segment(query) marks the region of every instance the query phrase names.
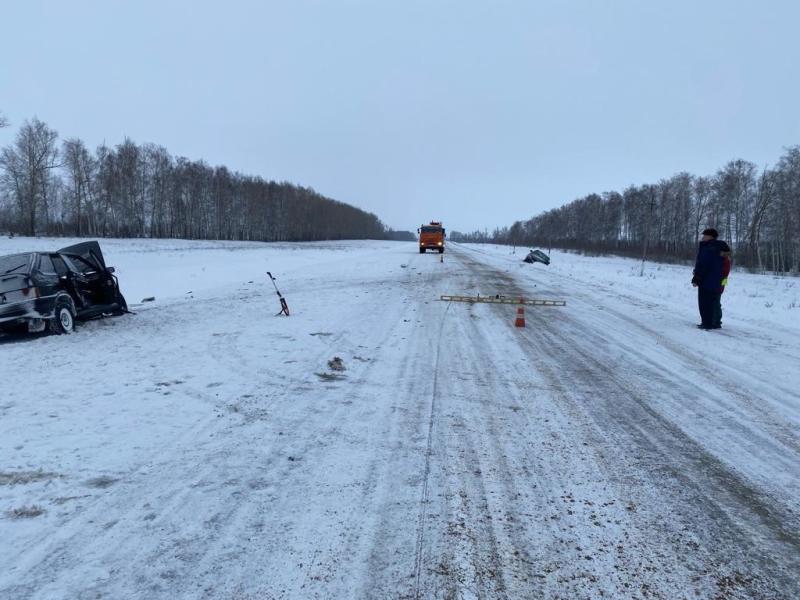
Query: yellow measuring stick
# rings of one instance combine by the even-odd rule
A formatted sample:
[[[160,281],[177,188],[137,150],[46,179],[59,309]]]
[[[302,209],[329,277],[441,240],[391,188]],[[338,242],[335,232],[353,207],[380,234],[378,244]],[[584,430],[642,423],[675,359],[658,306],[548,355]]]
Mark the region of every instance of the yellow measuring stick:
[[[566,300],[535,299],[515,298],[500,295],[492,296],[482,296],[440,295],[440,301],[456,302],[479,303],[524,305],[533,306],[566,306]]]

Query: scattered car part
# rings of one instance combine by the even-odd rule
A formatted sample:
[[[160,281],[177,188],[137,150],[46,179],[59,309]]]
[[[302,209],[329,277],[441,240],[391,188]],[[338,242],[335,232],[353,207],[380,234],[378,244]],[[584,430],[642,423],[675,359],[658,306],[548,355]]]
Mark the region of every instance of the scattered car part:
[[[283,314],[288,317],[290,314],[288,305],[286,301],[278,289],[276,283],[276,279],[271,275],[271,271],[266,273],[272,282],[280,301],[281,309],[276,315],[277,316]]]

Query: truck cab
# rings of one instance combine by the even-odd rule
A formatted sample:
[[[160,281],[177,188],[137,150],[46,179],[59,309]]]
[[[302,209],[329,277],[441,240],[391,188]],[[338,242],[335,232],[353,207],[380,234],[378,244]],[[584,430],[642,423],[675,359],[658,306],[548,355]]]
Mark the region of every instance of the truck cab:
[[[419,239],[419,252],[423,253],[428,249],[436,250],[440,253],[444,253],[444,245],[446,234],[441,222],[432,221],[427,225],[423,225],[418,229]]]

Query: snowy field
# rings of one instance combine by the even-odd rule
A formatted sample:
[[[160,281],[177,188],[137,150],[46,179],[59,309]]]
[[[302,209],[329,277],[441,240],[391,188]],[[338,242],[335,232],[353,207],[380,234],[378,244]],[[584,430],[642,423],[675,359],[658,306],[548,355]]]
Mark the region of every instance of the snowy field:
[[[135,314],[84,323],[71,336],[0,337],[0,598],[274,599],[281,598],[621,598],[796,599],[800,588],[800,280],[733,272],[723,299],[723,330],[700,332],[690,267],[647,264],[642,278],[639,261],[553,252],[551,266],[525,264],[506,247],[451,244],[446,255],[418,254],[414,243],[364,242],[277,244],[166,240],[105,240],[100,243]],[[526,307],[527,328],[514,328],[515,306],[439,302],[439,294],[477,294],[566,299],[567,307]],[[65,247],[74,239],[0,239],[0,253]],[[275,275],[293,315],[275,318],[279,306],[267,270]]]

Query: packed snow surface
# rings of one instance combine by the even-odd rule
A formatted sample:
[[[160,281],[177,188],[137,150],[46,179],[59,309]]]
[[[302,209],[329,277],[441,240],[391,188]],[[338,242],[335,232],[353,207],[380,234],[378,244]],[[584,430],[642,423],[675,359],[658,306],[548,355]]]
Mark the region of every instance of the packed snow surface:
[[[446,254],[418,254],[414,243],[370,242],[279,244],[161,240],[102,240],[101,245],[135,314],[82,323],[71,336],[0,337],[0,598],[272,599],[283,598],[799,598],[800,586],[800,279],[746,274],[735,269],[723,298],[723,330],[700,332],[690,267],[647,264],[641,276],[639,261],[553,252],[551,266],[526,264],[507,247],[449,245]],[[566,307],[525,307],[526,328],[514,327],[517,305],[442,303],[440,294],[564,299]],[[74,240],[0,239],[0,254],[63,247]],[[278,317],[279,302],[265,271],[272,272],[291,309],[291,317]]]

